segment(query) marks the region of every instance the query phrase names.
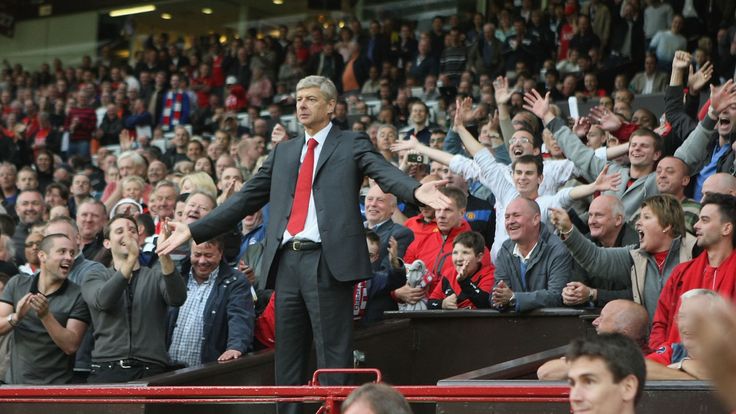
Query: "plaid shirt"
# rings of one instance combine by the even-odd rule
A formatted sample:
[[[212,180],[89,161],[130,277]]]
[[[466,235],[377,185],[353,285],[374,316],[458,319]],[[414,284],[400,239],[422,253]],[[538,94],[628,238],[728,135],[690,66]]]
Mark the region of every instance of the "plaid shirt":
[[[188,367],[201,364],[201,355],[202,341],[204,340],[203,331],[204,310],[218,274],[219,267],[209,275],[208,279],[200,284],[196,280],[191,270],[187,285],[187,299],[180,309],[173,333],[169,354],[173,361],[185,363]]]

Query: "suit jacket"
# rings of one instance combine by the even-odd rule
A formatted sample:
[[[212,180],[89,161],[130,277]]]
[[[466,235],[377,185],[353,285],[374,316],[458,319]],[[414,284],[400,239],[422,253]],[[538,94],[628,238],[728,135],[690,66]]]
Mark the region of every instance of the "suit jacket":
[[[657,71],[654,75],[653,85],[652,89],[652,93],[660,93],[665,91],[669,82],[669,77],[666,73]],[[646,76],[645,72],[640,72],[635,75],[630,83],[629,87],[634,93],[638,94],[642,93],[643,90],[646,85]]]
[[[372,274],[365,238],[365,233],[359,207],[359,191],[365,175],[375,179],[383,191],[392,193],[400,199],[414,201],[414,192],[420,184],[384,159],[383,155],[376,152],[366,135],[341,130],[333,125],[318,158],[312,187],[324,257],[330,272],[337,280],[347,282],[368,279]],[[235,194],[208,215],[189,226],[193,239],[198,242],[206,241],[232,228],[245,216],[255,212],[270,201],[270,217],[267,227],[262,264],[262,271],[269,276],[269,286],[273,286],[274,260],[279,249],[292,207],[301,154],[305,139],[302,135],[297,138],[283,142],[275,147],[259,171]]]

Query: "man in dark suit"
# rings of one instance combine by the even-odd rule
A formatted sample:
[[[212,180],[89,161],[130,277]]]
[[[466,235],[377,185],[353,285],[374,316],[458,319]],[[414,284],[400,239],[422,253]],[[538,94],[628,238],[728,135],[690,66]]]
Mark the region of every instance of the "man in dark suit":
[[[276,146],[257,174],[246,183],[241,190],[204,218],[188,226],[172,223],[174,234],[157,248],[161,255],[192,238],[201,242],[226,231],[247,215],[253,213],[269,202],[270,214],[261,267],[276,290],[276,384],[281,385],[297,385],[306,383],[308,358],[313,336],[319,368],[352,367],[352,296],[354,282],[369,278],[372,273],[359,206],[358,196],[364,175],[374,178],[381,188],[403,199],[438,206],[446,206],[447,200],[437,188],[443,181],[419,184],[393,166],[374,150],[367,136],[340,130],[332,126],[330,119],[336,104],[336,88],[328,78],[310,75],[297,84],[297,117],[305,129],[305,136],[283,142]],[[325,377],[324,384],[338,384],[347,382],[346,376]],[[284,408],[298,412],[299,405],[289,404]]]
[[[366,218],[365,227],[375,232],[380,237],[379,257],[376,265],[388,265],[388,263],[382,263],[388,254],[389,240],[392,236],[397,241],[398,253],[398,257],[403,257],[407,248],[414,239],[414,235],[412,231],[405,227],[395,222],[391,218],[397,206],[397,201],[395,195],[384,193],[379,186],[373,185],[365,197],[365,214]]]

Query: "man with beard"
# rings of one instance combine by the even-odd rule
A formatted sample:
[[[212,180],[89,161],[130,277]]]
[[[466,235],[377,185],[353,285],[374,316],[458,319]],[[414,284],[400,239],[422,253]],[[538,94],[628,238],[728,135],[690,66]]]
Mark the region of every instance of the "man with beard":
[[[17,276],[11,279],[0,297],[0,336],[13,331],[13,350],[10,368],[6,376],[6,382],[14,384],[66,384],[72,379],[73,356],[80,344],[90,319],[89,311],[82,300],[79,286],[67,279],[72,267],[76,253],[76,244],[63,234],[54,234],[45,237],[41,243],[39,255],[41,268],[37,275],[29,277]]]
[[[41,221],[44,208],[43,196],[39,191],[33,190],[31,191],[25,191],[19,194],[15,206],[15,210],[18,218],[18,222],[15,229],[12,239],[16,249],[16,256],[15,254],[16,263],[25,263],[24,252],[24,246],[26,238],[28,235],[31,227]]]

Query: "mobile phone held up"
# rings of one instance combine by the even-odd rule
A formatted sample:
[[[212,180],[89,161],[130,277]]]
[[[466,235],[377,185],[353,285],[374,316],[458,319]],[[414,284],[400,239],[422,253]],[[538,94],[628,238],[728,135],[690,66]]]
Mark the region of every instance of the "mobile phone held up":
[[[422,164],[427,162],[427,157],[421,154],[411,153],[412,154],[408,154],[407,159],[409,163],[413,163]]]

